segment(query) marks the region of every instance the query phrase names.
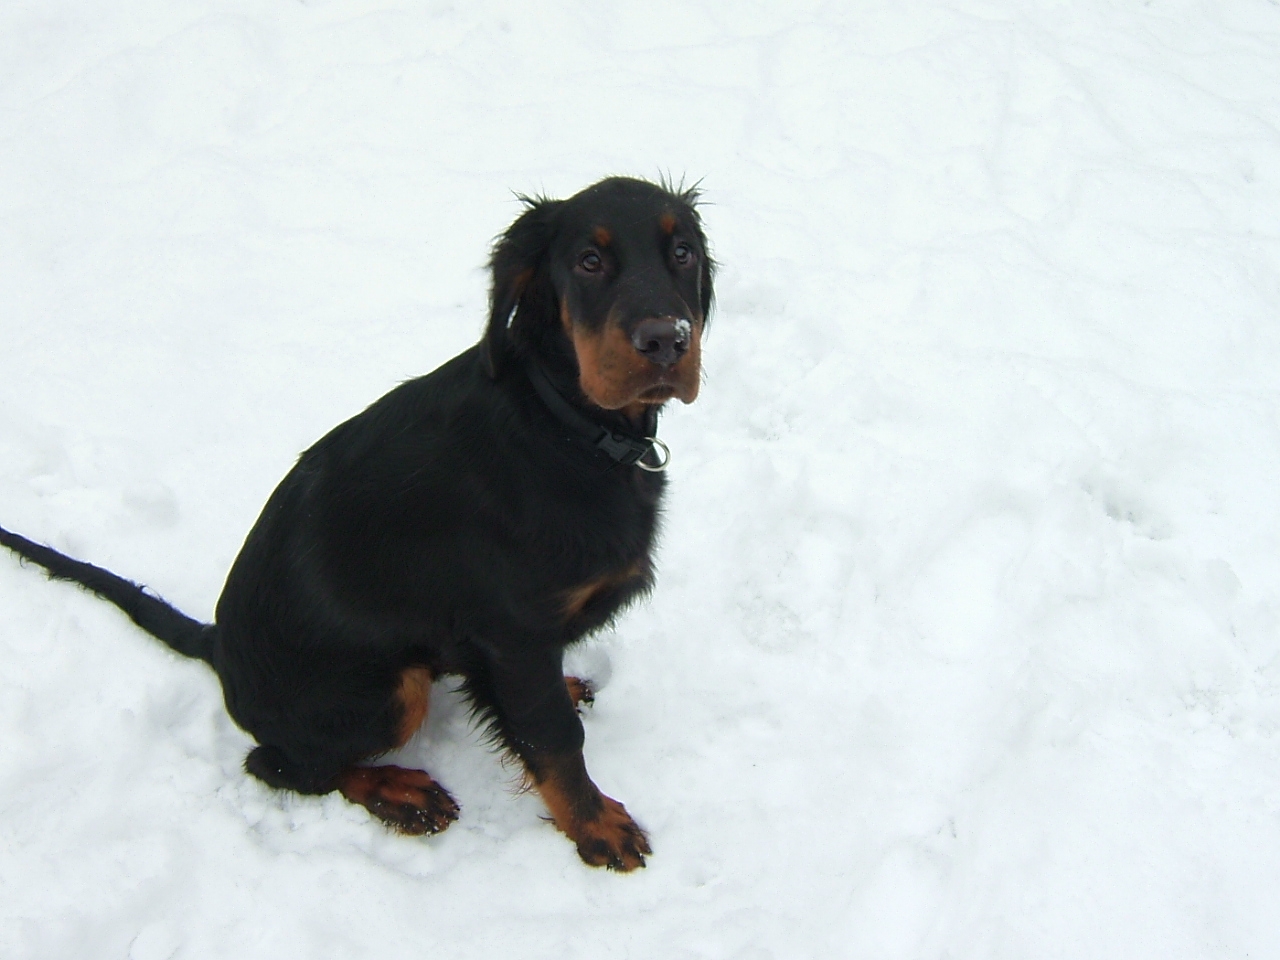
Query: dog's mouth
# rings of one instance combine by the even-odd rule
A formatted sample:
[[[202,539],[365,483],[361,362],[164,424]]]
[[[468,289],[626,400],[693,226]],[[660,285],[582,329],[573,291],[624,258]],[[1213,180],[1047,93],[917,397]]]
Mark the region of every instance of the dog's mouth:
[[[591,374],[596,372],[589,367],[579,383],[590,400],[605,409],[619,409],[630,405],[659,406],[676,399],[689,404],[697,397],[699,383],[698,368],[695,364],[688,364],[659,372],[645,370],[633,371],[616,379]]]
[[[656,364],[641,354],[619,324],[609,323],[600,331],[591,331],[569,320],[566,312],[566,324],[579,365],[581,390],[589,400],[602,408],[616,410],[630,405],[655,406],[677,399],[687,404],[696,400],[700,384],[700,329],[694,326],[687,351],[675,362],[668,365]]]
[[[641,391],[637,398],[641,403],[650,404],[662,404],[674,398],[678,392],[675,387],[666,383],[658,383]]]
[[[698,394],[700,364],[695,350],[694,355],[673,366],[657,369],[647,364],[648,369],[636,371],[627,392],[629,396],[628,402],[652,406],[661,405],[677,399],[690,404]]]

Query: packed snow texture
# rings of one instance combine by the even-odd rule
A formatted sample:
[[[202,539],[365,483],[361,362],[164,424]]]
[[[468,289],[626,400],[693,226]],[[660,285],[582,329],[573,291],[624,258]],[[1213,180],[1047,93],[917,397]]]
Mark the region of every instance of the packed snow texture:
[[[430,770],[459,797],[463,819],[435,839],[396,837],[340,798],[273,793],[240,769],[251,741],[227,719],[212,672],[171,654],[106,604],[0,556],[0,954],[7,958],[725,958],[1263,958],[1280,952],[1280,6],[1259,0],[598,3],[412,0],[46,0],[0,6],[0,524],[146,583],[192,615],[207,619],[244,534],[298,452],[401,380],[429,371],[479,338],[485,311],[487,246],[520,210],[514,192],[566,195],[610,173],[703,181],[705,222],[721,265],[701,398],[662,419],[673,459],[657,592],[572,657],[603,689],[585,719],[590,770],[652,833],[649,868],[624,877],[586,867],[484,742],[449,683],[438,683],[429,724],[398,759]]]

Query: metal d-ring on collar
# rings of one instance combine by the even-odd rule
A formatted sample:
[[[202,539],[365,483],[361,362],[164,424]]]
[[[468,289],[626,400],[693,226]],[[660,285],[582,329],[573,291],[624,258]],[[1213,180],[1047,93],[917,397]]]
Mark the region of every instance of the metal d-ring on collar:
[[[670,462],[671,457],[670,448],[655,436],[647,438],[651,446],[652,452],[659,456],[659,463],[653,466],[648,465],[641,459],[635,460],[635,465],[648,472],[664,472]]]
[[[656,412],[651,411],[647,417],[645,436],[637,437],[610,429],[588,418],[568,402],[554,386],[537,360],[530,359],[526,365],[526,372],[533,387],[553,415],[591,446],[601,451],[620,464],[636,466],[648,472],[663,472],[669,464],[671,456],[669,447],[655,436],[657,423]],[[652,451],[660,462],[653,465],[644,462],[643,458]]]

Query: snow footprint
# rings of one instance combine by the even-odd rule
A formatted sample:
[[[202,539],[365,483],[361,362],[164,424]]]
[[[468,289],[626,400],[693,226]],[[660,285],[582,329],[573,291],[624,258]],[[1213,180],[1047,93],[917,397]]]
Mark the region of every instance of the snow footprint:
[[[1094,475],[1084,479],[1080,484],[1085,492],[1100,505],[1107,516],[1118,524],[1128,524],[1141,536],[1156,541],[1169,539],[1173,534],[1172,522],[1157,509],[1151,505],[1138,487],[1114,475]]]

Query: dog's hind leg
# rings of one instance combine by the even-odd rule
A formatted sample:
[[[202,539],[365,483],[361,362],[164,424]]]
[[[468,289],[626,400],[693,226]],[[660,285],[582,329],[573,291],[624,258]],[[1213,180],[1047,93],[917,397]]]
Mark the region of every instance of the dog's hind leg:
[[[459,817],[459,807],[450,794],[425,771],[387,765],[367,767],[350,767],[339,775],[338,788],[347,799],[363,806],[389,826],[401,832],[414,835],[439,833]]]
[[[361,766],[349,759],[330,756],[299,761],[298,752],[265,743],[250,752],[245,764],[247,771],[272,786],[309,794],[321,794],[339,790],[348,800],[361,805],[394,829],[410,834],[434,834],[443,830],[458,817],[459,807],[447,791],[424,771],[394,766]],[[427,717],[432,676],[425,667],[409,667],[402,671],[395,695],[396,722],[393,737],[354,760],[358,761],[406,744]]]
[[[443,830],[458,817],[459,807],[450,794],[424,771],[388,765],[367,767],[350,767],[339,775],[338,788],[347,799],[362,805],[393,828],[409,834],[434,834]],[[424,667],[410,667],[401,672],[396,697],[400,710],[395,746],[403,747],[425,721],[428,713],[432,673]]]

